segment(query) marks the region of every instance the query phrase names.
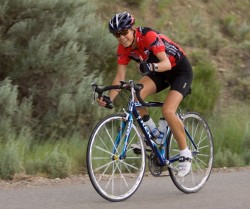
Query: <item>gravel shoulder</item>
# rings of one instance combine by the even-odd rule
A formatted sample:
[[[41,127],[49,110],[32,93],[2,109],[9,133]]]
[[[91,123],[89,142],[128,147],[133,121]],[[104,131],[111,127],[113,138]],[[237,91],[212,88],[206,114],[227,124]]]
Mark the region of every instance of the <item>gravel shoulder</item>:
[[[75,175],[62,179],[59,178],[51,179],[40,176],[32,176],[24,174],[20,174],[16,175],[13,180],[0,180],[0,190],[5,190],[19,188],[29,188],[43,186],[63,185],[70,184],[84,184],[87,182],[89,182],[89,178],[87,174],[83,175]],[[213,169],[212,173],[216,173],[220,172],[222,173],[229,172],[246,171],[250,171],[250,166],[245,166],[247,167],[235,167],[225,168],[227,167],[221,168],[213,168]],[[145,174],[145,176],[149,176],[151,174]],[[168,173],[164,174],[168,176]]]

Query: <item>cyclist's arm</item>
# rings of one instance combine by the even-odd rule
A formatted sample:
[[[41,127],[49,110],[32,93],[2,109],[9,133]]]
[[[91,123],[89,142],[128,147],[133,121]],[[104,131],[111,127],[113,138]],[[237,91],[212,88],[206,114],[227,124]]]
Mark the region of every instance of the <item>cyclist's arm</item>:
[[[116,75],[112,83],[112,85],[119,85],[120,83],[120,81],[124,81],[125,80],[126,72],[127,65],[124,65],[118,64],[117,71]],[[118,90],[110,90],[109,95],[111,101],[114,101],[115,98],[118,94]]]
[[[171,70],[172,66],[171,68],[171,64],[170,61],[165,52],[158,52],[156,55],[157,59],[158,57],[159,62],[156,64],[158,64],[158,68],[157,72],[163,72],[169,70]]]

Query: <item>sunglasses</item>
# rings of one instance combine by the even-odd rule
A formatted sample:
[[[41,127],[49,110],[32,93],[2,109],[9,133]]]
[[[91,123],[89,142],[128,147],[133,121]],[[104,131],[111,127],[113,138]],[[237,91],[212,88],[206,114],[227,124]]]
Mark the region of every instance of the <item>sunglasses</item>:
[[[122,36],[126,36],[129,32],[128,28],[127,30],[121,30],[120,32],[114,33],[113,34],[116,38],[120,38],[121,34]]]

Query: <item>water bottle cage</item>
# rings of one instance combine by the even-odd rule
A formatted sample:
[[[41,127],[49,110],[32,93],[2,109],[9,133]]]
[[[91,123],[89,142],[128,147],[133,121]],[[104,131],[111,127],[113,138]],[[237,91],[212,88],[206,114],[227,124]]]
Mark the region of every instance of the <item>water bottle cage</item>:
[[[152,131],[152,135],[154,138],[158,138],[159,136],[159,132],[157,128],[154,128]]]
[[[164,133],[162,132],[160,132],[160,134],[156,140],[156,143],[159,144],[163,144],[164,142]]]

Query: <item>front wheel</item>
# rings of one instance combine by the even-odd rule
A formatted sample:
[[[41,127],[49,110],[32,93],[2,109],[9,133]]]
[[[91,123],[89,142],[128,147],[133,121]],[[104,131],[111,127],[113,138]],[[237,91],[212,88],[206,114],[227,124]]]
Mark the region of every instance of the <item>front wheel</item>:
[[[192,161],[192,165],[190,173],[184,177],[178,177],[174,171],[169,168],[169,172],[172,180],[176,187],[183,192],[188,193],[193,193],[199,191],[205,184],[208,179],[212,169],[213,161],[213,140],[211,132],[206,122],[199,114],[190,112],[183,116],[183,122],[186,129],[186,134],[187,144],[192,153],[193,158]],[[168,159],[173,159],[172,165],[178,169],[178,162],[179,150],[178,146],[176,141],[172,135],[168,143]],[[196,146],[196,149],[191,141],[191,138]]]
[[[94,188],[104,199],[115,202],[124,200],[130,197],[138,188],[143,178],[145,169],[145,152],[141,151],[139,155],[131,148],[131,144],[137,143],[142,147],[144,147],[142,139],[139,132],[133,123],[129,135],[129,139],[127,147],[124,142],[127,133],[128,122],[124,114],[113,114],[101,120],[94,129],[89,139],[86,158],[89,177]],[[127,149],[125,156],[120,155],[124,152],[125,145]]]

